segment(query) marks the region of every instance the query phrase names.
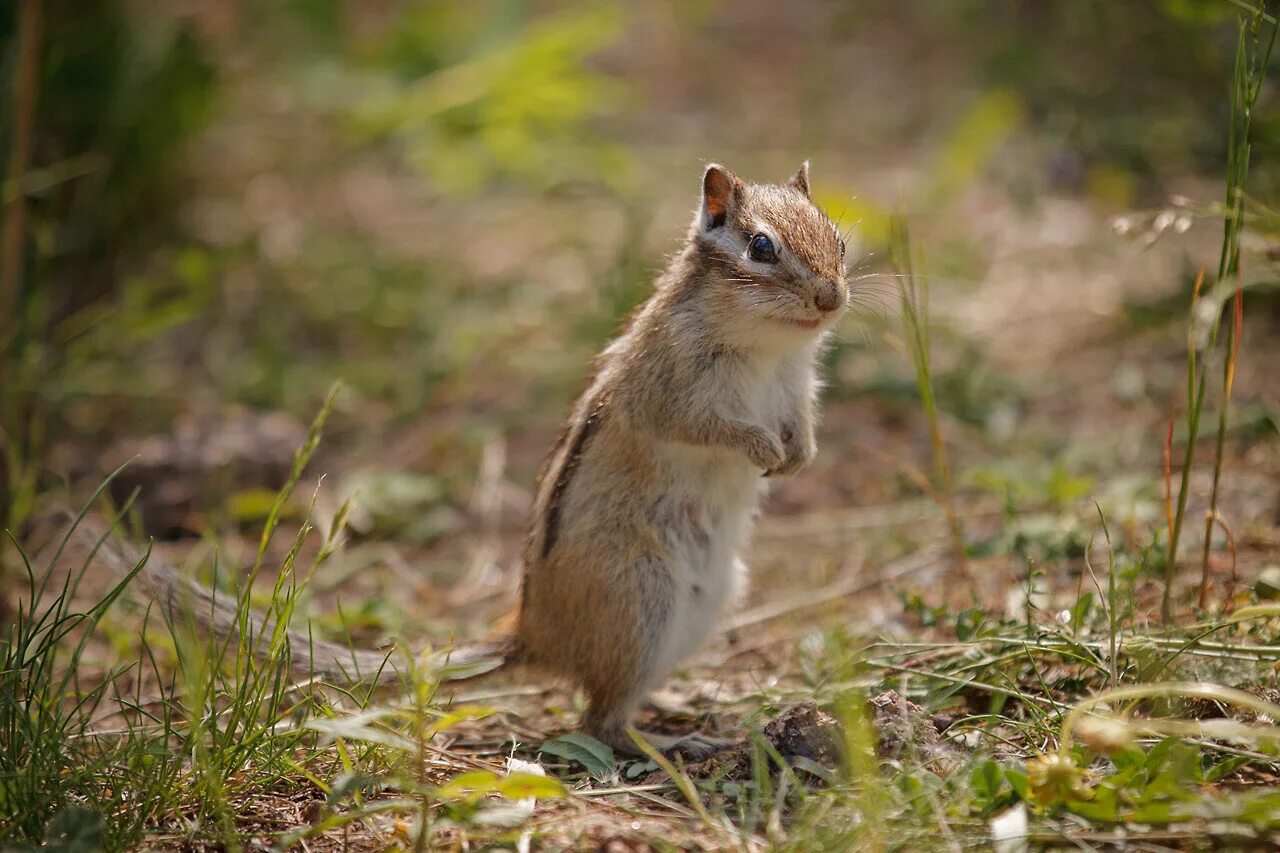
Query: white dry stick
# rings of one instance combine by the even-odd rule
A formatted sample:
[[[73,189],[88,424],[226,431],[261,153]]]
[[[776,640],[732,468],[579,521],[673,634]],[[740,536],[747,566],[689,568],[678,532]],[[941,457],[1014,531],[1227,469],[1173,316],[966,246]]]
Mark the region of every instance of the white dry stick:
[[[544,768],[536,762],[528,762],[510,756],[507,761],[507,773],[524,773],[542,776],[546,775]],[[536,797],[525,797],[516,802],[516,809],[522,814],[522,821],[527,821],[533,817],[536,803]],[[516,846],[518,853],[529,853],[533,831],[532,828],[526,828],[521,834]]]
[[[992,835],[993,846],[996,853],[1024,853],[1027,849],[1028,823],[1025,805],[1019,801],[1015,806],[992,818],[989,823]]]

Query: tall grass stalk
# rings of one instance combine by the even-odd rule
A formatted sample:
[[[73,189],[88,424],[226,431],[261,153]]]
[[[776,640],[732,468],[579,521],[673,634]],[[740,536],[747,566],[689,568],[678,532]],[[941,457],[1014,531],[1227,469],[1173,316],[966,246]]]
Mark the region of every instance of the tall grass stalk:
[[[1188,698],[1241,707],[1266,720],[1280,718],[1280,706],[1239,689],[1206,682],[1158,682],[1106,690],[1076,703],[1063,721],[1058,750],[1063,757],[1069,755],[1073,742],[1073,734],[1092,713],[1089,709],[1101,705],[1114,706],[1123,702],[1130,703],[1127,710],[1107,718],[1111,725],[1121,727],[1133,735],[1148,734],[1187,736],[1204,736],[1248,741],[1263,740],[1280,744],[1280,727],[1266,723],[1248,724],[1225,718],[1199,720],[1153,719],[1133,723],[1128,715],[1135,702],[1148,699]]]
[[[348,506],[342,504],[307,572],[294,569],[311,526],[307,514],[264,605],[269,615],[262,632],[251,632],[249,580],[242,582],[236,601],[241,632],[237,638],[221,638],[180,618],[167,625],[177,666],[159,661],[145,627],[141,629],[138,661],[91,676],[81,662],[92,629],[150,557],[145,553],[114,587],[84,609],[76,609],[79,587],[103,539],[86,543],[90,551],[80,566],[65,570],[59,565],[69,539],[90,540],[77,530],[86,512],[75,518],[41,576],[15,543],[27,569],[28,595],[0,641],[0,844],[42,841],[49,826],[92,834],[91,847],[113,850],[134,848],[160,823],[192,838],[220,837],[229,849],[241,848],[238,800],[251,792],[277,788],[302,774],[315,750],[315,732],[303,725],[314,712],[330,712],[292,680],[287,625],[310,575],[334,551],[334,541],[343,529]],[[332,392],[295,457],[293,469],[270,514],[251,577],[262,568],[266,547],[314,450],[335,396]],[[109,477],[85,506],[93,506],[109,484]]]
[[[934,473],[937,483],[934,495],[947,520],[955,564],[967,576],[967,563],[962,529],[956,509],[953,482],[931,377],[931,354],[929,324],[929,289],[927,276],[916,276],[906,216],[894,215],[889,221],[889,252],[899,290],[904,335],[915,370],[918,393],[929,421]]]
[[[1223,465],[1228,413],[1238,359],[1243,319],[1243,289],[1237,286],[1232,299],[1233,307],[1232,323],[1228,325],[1225,346],[1226,356],[1224,360],[1223,387],[1215,449],[1213,480],[1208,511],[1206,512],[1199,595],[1199,608],[1206,609],[1209,589],[1209,563],[1214,523],[1219,517],[1217,507],[1221,470]],[[1239,279],[1238,264],[1236,274]]]
[[[1262,11],[1257,10],[1251,20],[1240,23],[1231,94],[1232,111],[1229,129],[1224,228],[1217,278],[1219,284],[1238,275],[1244,189],[1248,173],[1250,153],[1249,137],[1253,110],[1268,68],[1280,25],[1273,25],[1265,46],[1261,44]],[[1208,383],[1208,358],[1202,359],[1197,375],[1195,352],[1199,336],[1198,312],[1193,298],[1188,365],[1188,434],[1178,498],[1169,537],[1161,611],[1164,622],[1171,620],[1173,583],[1176,572],[1177,551],[1189,493],[1189,479]],[[1224,389],[1215,461],[1214,485],[1207,520],[1206,540],[1210,538],[1217,499],[1217,486],[1222,464],[1227,403]],[[1222,300],[1216,300],[1204,350],[1207,355],[1215,349],[1221,322]],[[1228,344],[1229,355],[1224,371],[1233,377],[1235,359],[1230,354],[1234,346],[1234,323],[1228,334],[1233,336]]]
[[[1120,643],[1121,623],[1118,607],[1118,587],[1116,573],[1115,551],[1105,516],[1100,505],[1095,500],[1095,506],[1103,531],[1107,547],[1108,561],[1108,580],[1106,593],[1109,647],[1108,663],[1109,683],[1113,689],[1119,685],[1118,652]]]
[[[73,603],[93,556],[89,554],[79,568],[68,568],[51,590],[37,575],[25,550],[13,539],[10,540],[27,573],[26,596],[0,641],[0,807],[0,839],[39,838],[46,823],[57,808],[76,800],[99,811],[128,810],[127,798],[106,784],[121,759],[154,753],[155,741],[140,733],[126,747],[94,737],[89,720],[129,667],[109,672],[84,684],[78,667],[91,631],[144,563],[135,564],[118,583],[85,610],[77,610]],[[48,570],[52,575],[63,549],[59,546]],[[162,711],[157,721],[166,729],[169,717]]]
[[[0,382],[9,387],[0,396],[0,526],[16,527],[25,504],[30,502],[34,493],[35,472],[29,462],[28,445],[31,439],[25,426],[21,395],[14,393],[15,378],[9,371],[10,362],[16,359],[22,329],[18,319],[22,315],[20,294],[26,265],[27,206],[25,188],[35,121],[37,95],[40,84],[41,0],[18,0],[16,32],[17,53],[10,98],[8,161],[3,185],[6,189],[3,200],[3,229],[0,235]],[[8,544],[5,537],[0,536],[0,590],[5,580]],[[4,602],[0,599],[0,622],[5,621]]]
[[[8,124],[11,132],[5,185],[8,189],[4,203],[3,233],[0,239],[0,367],[2,376],[17,324],[14,320],[24,268],[26,227],[26,200],[24,185],[29,162],[39,84],[41,0],[18,0],[17,25],[17,57],[12,86],[11,113]]]
[[[198,814],[217,823],[226,839],[235,839],[235,810],[231,807],[230,793],[247,770],[283,775],[292,767],[292,755],[310,735],[296,725],[278,726],[313,709],[306,694],[295,704],[287,700],[294,695],[287,631],[299,597],[319,564],[333,552],[333,538],[341,534],[347,509],[343,504],[308,572],[300,578],[295,565],[311,527],[314,499],[285,558],[266,607],[268,617],[259,633],[250,614],[252,586],[262,568],[266,549],[280,522],[285,507],[314,451],[338,391],[335,385],[312,424],[304,445],[295,453],[291,473],[268,514],[253,567],[240,583],[236,601],[238,627],[234,637],[218,637],[211,630],[200,634],[187,629],[175,631],[186,708],[200,711],[188,718],[190,743],[194,755],[190,783],[200,793]]]

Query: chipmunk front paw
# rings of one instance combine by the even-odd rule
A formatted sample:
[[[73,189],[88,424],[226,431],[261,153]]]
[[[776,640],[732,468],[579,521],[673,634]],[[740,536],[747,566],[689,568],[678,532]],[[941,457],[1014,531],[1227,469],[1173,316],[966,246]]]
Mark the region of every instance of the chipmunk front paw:
[[[744,451],[752,463],[766,472],[774,471],[786,461],[786,450],[779,436],[775,435],[770,431],[760,427],[751,427],[747,432]]]
[[[784,476],[793,474],[812,463],[816,455],[816,444],[812,435],[789,426],[784,426],[780,436],[784,449],[784,457],[782,462],[774,468],[768,470],[768,476]]]

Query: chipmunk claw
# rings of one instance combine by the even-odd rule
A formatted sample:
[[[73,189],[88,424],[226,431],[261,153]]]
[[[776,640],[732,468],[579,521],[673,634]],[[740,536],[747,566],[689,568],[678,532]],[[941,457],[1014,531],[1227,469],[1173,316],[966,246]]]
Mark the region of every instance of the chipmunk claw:
[[[668,757],[673,757],[678,754],[689,762],[698,762],[726,749],[732,745],[734,741],[709,735],[703,733],[695,732],[680,738],[662,751]]]

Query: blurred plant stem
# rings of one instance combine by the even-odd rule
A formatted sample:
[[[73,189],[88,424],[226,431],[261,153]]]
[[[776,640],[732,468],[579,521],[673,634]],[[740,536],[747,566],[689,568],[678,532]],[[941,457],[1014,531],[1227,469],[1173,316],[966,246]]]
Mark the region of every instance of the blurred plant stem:
[[[1187,376],[1188,433],[1177,503],[1169,539],[1161,613],[1163,622],[1170,621],[1172,614],[1172,590],[1176,569],[1177,551],[1189,493],[1190,474],[1208,383],[1208,357],[1216,347],[1225,300],[1219,293],[1222,283],[1238,276],[1244,190],[1249,168],[1251,119],[1267,71],[1280,26],[1273,26],[1269,39],[1261,46],[1262,10],[1258,9],[1249,21],[1241,21],[1232,83],[1224,228],[1216,285],[1211,296],[1212,318],[1197,377],[1195,352],[1200,341],[1200,319],[1193,296]],[[1224,382],[1215,455],[1213,485],[1206,517],[1206,530],[1202,572],[1206,573],[1214,519],[1217,513],[1218,485],[1223,458],[1228,399],[1238,351],[1235,322],[1229,326],[1224,372]],[[1206,576],[1202,574],[1202,601]],[[1237,303],[1237,311],[1242,311],[1242,303]]]
[[[1232,300],[1233,306],[1232,322],[1227,326],[1226,355],[1224,362],[1222,399],[1220,407],[1218,429],[1216,440],[1213,478],[1209,508],[1206,513],[1199,596],[1199,608],[1206,609],[1209,587],[1209,562],[1214,524],[1219,517],[1217,508],[1220,478],[1225,450],[1224,444],[1230,400],[1238,360],[1243,318],[1243,289],[1237,286]],[[1223,602],[1233,591],[1233,581]],[[1236,273],[1239,280],[1238,263]]]
[[[39,55],[41,0],[19,0],[17,38],[17,59],[12,86],[12,111],[10,119],[9,159],[6,173],[7,185],[13,189],[4,200],[3,232],[0,238],[0,384],[5,390],[0,395],[0,527],[7,529],[16,523],[16,495],[29,476],[23,460],[26,438],[19,426],[23,418],[9,367],[17,346],[19,295],[24,269],[26,225],[26,199],[23,187],[29,160],[39,78]],[[8,536],[0,535],[0,589],[4,588]],[[7,602],[0,598],[0,623],[8,620]]]
[[[928,279],[915,274],[906,216],[894,215],[889,221],[889,252],[901,298],[903,329],[916,374],[918,392],[928,419],[937,487],[933,494],[947,520],[955,564],[959,571],[967,578],[968,574],[963,533],[955,507],[954,488],[931,377],[928,296]]]
[[[1213,477],[1209,507],[1206,513],[1199,596],[1199,608],[1206,608],[1209,586],[1209,562],[1214,524],[1219,519],[1218,508],[1219,485],[1225,450],[1224,445],[1231,394],[1238,360],[1243,318],[1243,290],[1240,284],[1238,225],[1230,249],[1233,256],[1230,261],[1237,283],[1234,293],[1232,322],[1228,324],[1223,371],[1223,386],[1216,440]],[[1236,132],[1235,117],[1240,114],[1243,139],[1240,185],[1227,200],[1230,213],[1238,222],[1243,214],[1243,182],[1247,172],[1250,149],[1248,135],[1253,105],[1256,100],[1261,77],[1265,77],[1276,35],[1280,28],[1273,20],[1271,40],[1259,66],[1242,71],[1245,55],[1244,28],[1242,24],[1236,71],[1237,85],[1233,86],[1233,119],[1231,130],[1233,137]],[[1255,15],[1253,23],[1253,37],[1256,44],[1258,30],[1266,12],[1259,10]],[[1224,235],[1223,261],[1228,250],[1228,241]],[[1232,160],[1237,154],[1234,143],[1229,149]],[[1234,567],[1233,580],[1227,598],[1234,590]],[[1217,323],[1222,322],[1220,308]],[[1224,531],[1230,536],[1224,522]],[[1239,102],[1246,97],[1248,102]]]
[[[23,183],[29,160],[39,73],[39,33],[41,0],[19,0],[18,38],[18,55],[12,87],[13,92],[7,183],[13,189],[5,200],[2,245],[3,256],[0,260],[0,376],[3,376],[17,327],[16,312],[23,269],[26,205]]]

